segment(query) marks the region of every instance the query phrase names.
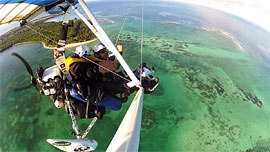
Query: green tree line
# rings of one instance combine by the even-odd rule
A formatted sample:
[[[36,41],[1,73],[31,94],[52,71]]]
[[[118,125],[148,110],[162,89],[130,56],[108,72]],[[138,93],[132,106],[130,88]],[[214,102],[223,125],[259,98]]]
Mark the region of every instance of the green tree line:
[[[0,51],[2,51],[16,44],[20,43],[31,42],[35,42],[39,43],[43,42],[46,46],[55,47],[58,45],[54,42],[58,42],[58,41],[62,26],[62,22],[47,22],[43,23],[39,23],[35,25],[29,25],[31,28],[41,33],[47,37],[49,38],[46,38],[40,34],[37,33],[32,30],[27,28],[28,27],[23,27],[23,31],[22,29],[16,29],[21,31],[15,31],[9,32],[10,37],[4,40],[3,41],[1,45],[0,43]],[[94,34],[90,31],[88,27],[80,20],[74,20],[73,22],[73,26],[68,28],[67,40],[67,44],[81,42],[89,40],[95,38]],[[6,35],[3,35],[1,39]],[[15,33],[17,34],[12,34]]]

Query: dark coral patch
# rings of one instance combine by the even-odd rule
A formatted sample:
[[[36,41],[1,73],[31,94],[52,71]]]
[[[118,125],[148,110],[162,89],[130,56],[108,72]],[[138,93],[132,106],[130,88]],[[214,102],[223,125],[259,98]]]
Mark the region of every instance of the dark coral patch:
[[[38,117],[37,119],[36,117],[33,122],[35,124],[39,121]]]
[[[144,108],[143,109],[142,124],[142,128],[145,129],[151,129],[158,121],[155,111],[152,111],[148,109]]]
[[[257,141],[255,146],[252,148],[247,149],[246,152],[269,152],[270,150],[270,139],[266,140],[263,140]]]
[[[54,110],[52,108],[50,109],[45,113],[48,115],[53,115],[54,114]]]
[[[260,99],[259,100],[257,96],[253,95],[249,92],[244,90],[244,89],[239,87],[238,85],[237,87],[243,95],[242,98],[243,101],[248,101],[252,102],[258,106],[260,109],[262,107],[263,103]]]

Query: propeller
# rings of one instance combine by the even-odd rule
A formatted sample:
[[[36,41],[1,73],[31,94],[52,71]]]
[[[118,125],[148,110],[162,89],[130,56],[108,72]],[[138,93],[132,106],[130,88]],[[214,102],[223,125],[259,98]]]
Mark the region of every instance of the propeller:
[[[17,53],[13,53],[11,54],[17,57],[22,61],[31,77],[31,84],[30,86],[26,86],[21,88],[15,88],[14,91],[19,91],[27,89],[33,86],[34,87],[36,88],[38,99],[38,101],[40,101],[40,97],[39,90],[37,86],[37,81],[33,74],[33,72],[30,66],[27,61],[18,54]]]

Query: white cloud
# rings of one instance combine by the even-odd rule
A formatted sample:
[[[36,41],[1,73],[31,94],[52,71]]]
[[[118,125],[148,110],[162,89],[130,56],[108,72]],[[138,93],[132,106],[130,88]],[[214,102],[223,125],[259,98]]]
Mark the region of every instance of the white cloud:
[[[224,0],[220,1],[214,0],[162,0],[165,1],[169,1],[180,2],[191,3],[208,7],[216,9],[235,15],[251,22],[267,30],[268,31],[270,31],[270,1],[268,0]]]

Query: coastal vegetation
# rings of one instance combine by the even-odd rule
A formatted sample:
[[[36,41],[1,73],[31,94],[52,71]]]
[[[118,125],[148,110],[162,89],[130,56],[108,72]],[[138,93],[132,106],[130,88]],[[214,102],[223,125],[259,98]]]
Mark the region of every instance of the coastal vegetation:
[[[58,41],[62,26],[62,22],[56,22],[52,21],[54,22],[41,22],[34,24],[27,24],[31,29],[27,27],[23,26],[22,27],[18,27],[1,36],[0,39],[0,52],[12,46],[17,44],[31,42],[35,42],[39,43],[43,42],[44,45],[51,48],[56,46]],[[80,20],[73,20],[72,26],[68,28],[67,40],[67,44],[76,43],[87,41],[95,38],[94,34],[90,31],[86,25]],[[39,34],[34,31],[37,31],[42,34]]]

